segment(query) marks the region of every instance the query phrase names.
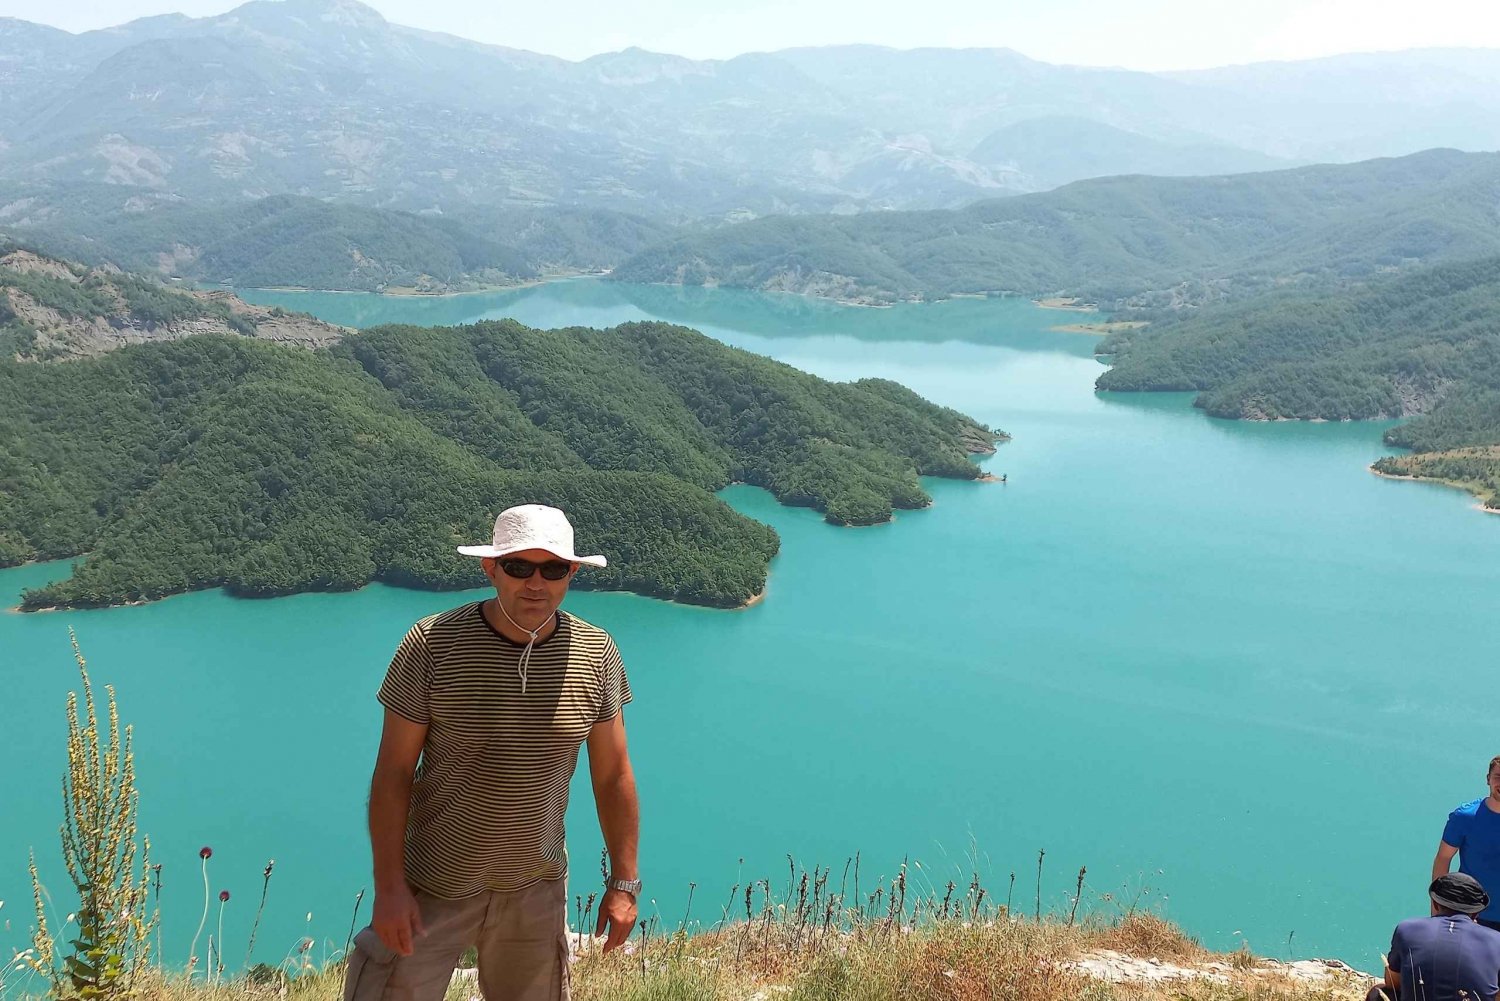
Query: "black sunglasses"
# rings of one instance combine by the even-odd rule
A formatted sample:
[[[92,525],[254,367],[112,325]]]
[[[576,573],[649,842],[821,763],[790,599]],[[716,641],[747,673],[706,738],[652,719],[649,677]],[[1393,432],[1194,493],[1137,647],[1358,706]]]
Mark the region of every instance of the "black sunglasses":
[[[565,561],[550,561],[542,563],[535,563],[521,558],[498,559],[499,566],[507,576],[518,579],[527,579],[539,570],[544,579],[554,581],[560,580],[568,576],[572,569],[572,564]]]

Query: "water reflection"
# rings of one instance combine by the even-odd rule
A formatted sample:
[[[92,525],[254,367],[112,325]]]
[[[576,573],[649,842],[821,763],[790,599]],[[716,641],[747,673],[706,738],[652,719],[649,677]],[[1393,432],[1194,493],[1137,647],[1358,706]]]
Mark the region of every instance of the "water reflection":
[[[1087,334],[1060,335],[1049,328],[1068,323],[1078,315],[1060,311],[1039,313],[1028,300],[963,298],[924,304],[900,304],[886,308],[857,307],[793,294],[764,294],[744,290],[626,284],[591,277],[547,283],[513,290],[442,297],[386,296],[363,293],[298,292],[245,289],[238,293],[249,302],[311,313],[329,321],[357,328],[389,323],[453,325],[509,316],[536,327],[591,325],[604,326],[636,320],[659,319],[696,328],[727,328],[769,339],[803,338],[812,335],[846,337],[868,342],[963,342],[1082,357],[1091,356],[1096,340]]]

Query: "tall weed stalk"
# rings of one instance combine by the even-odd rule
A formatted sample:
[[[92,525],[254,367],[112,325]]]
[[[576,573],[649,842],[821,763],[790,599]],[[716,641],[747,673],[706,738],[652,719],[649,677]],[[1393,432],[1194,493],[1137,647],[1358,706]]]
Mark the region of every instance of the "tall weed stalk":
[[[47,922],[46,893],[33,860],[31,868],[37,922],[29,965],[48,980],[53,997],[92,999],[126,997],[133,993],[149,962],[152,931],[157,921],[157,911],[147,912],[150,872],[149,839],[137,845],[138,794],[135,785],[131,727],[120,727],[114,688],[106,685],[107,729],[101,730],[85,660],[71,629],[70,637],[83,693],[81,717],[78,693],[69,693],[67,704],[67,769],[62,781],[64,820],[60,830],[64,864],[80,900],[76,914],[76,938],[58,943]]]

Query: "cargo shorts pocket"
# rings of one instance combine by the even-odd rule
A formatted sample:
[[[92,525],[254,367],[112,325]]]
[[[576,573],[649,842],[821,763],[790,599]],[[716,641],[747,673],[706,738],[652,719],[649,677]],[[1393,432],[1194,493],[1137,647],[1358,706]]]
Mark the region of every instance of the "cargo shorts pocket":
[[[382,941],[372,927],[367,927],[356,935],[346,971],[344,1001],[379,1001],[384,997],[394,970],[397,954]]]

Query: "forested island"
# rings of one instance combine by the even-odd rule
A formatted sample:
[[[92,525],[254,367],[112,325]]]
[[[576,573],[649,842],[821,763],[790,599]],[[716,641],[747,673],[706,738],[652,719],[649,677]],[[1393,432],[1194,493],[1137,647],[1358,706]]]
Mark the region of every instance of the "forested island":
[[[1500,256],[1442,265],[1359,283],[1283,290],[1193,313],[1154,311],[1150,326],[1109,335],[1097,348],[1114,363],[1096,382],[1105,391],[1197,390],[1196,404],[1214,416],[1250,419],[1316,419],[1413,418],[1386,433],[1386,441],[1414,453],[1381,459],[1373,468],[1383,473],[1441,480],[1471,490],[1491,509],[1500,509]]]
[[[1172,307],[1239,297],[1298,281],[1360,277],[1391,268],[1500,253],[1500,230],[1492,213],[1473,210],[1490,203],[1500,176],[1500,154],[1432,150],[1399,158],[1231,176],[1179,178],[1128,176],[1080,181],[1049,192],[979,202],[962,209],[767,218],[664,240],[625,260],[612,275],[622,281],[726,286],[798,292],[870,304],[974,294],[1073,295],[1111,306]]]
[[[93,359],[46,365],[6,358],[0,366],[0,565],[87,554],[70,578],[24,595],[24,609],[119,604],[219,585],[243,597],[356,588],[372,580],[427,589],[482,585],[478,564],[454,554],[456,544],[486,539],[495,510],[524,501],[553,503],[573,513],[584,547],[610,555],[608,569],[585,569],[579,583],[720,607],[741,605],[762,591],[779,540],[773,530],[736,513],[711,493],[736,480],[764,486],[784,503],[815,507],[834,523],[864,526],[931,502],[917,476],[980,477],[970,454],[991,451],[1003,435],[885,380],[833,383],[714,341],[688,328],[658,323],[543,331],[501,320],[454,328],[381,327],[350,335],[330,347],[299,351],[249,338],[211,335],[128,346]]]

